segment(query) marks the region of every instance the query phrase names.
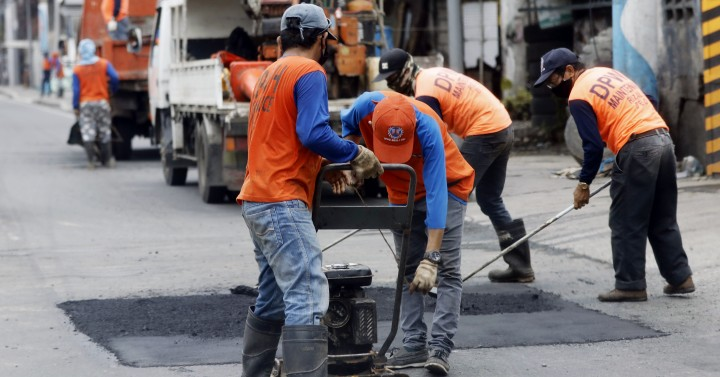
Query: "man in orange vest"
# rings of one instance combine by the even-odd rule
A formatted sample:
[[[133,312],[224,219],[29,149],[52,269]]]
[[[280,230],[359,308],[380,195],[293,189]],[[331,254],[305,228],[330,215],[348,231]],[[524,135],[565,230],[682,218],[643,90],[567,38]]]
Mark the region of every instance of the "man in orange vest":
[[[129,0],[102,0],[101,7],[102,12],[110,38],[114,40],[127,40],[130,27],[130,23],[128,17],[128,4]]]
[[[546,85],[559,97],[568,99],[570,111],[576,123],[583,145],[584,157],[578,185],[574,193],[574,207],[578,209],[589,203],[590,186],[600,166],[605,144],[616,156],[610,191],[611,203],[609,219],[615,279],[615,289],[599,295],[598,299],[603,302],[647,301],[645,270],[646,245],[649,240],[661,274],[668,282],[663,291],[667,295],[692,293],[695,288],[676,217],[677,201],[676,162],[673,143],[665,123],[649,99],[635,83],[618,71],[605,67],[586,68],[573,52],[565,48],[549,50],[541,59],[541,74],[534,86]]]
[[[310,377],[327,376],[327,328],[320,323],[329,305],[329,285],[322,269],[322,253],[309,209],[315,190],[315,182],[324,158],[333,162],[349,162],[358,178],[374,177],[384,171],[372,151],[339,137],[329,125],[327,83],[322,63],[327,56],[327,39],[337,39],[328,31],[330,23],[320,6],[304,3],[290,6],[281,17],[281,33],[277,40],[283,55],[265,70],[258,82],[251,99],[248,127],[248,159],[244,184],[237,200],[254,244],[254,251],[260,274],[257,299],[254,306],[249,308],[245,327],[242,363],[244,377],[266,376],[271,374],[281,333],[283,340],[284,370],[286,374]]]
[[[387,363],[389,369],[423,367],[437,375],[447,375],[450,369],[449,356],[454,346],[453,339],[458,327],[462,291],[461,266],[461,249],[463,222],[469,195],[473,188],[474,171],[464,158],[448,132],[446,125],[432,109],[420,101],[389,91],[363,93],[342,118],[343,136],[356,142],[364,140],[369,149],[373,150],[382,162],[407,164],[417,172],[417,180],[405,275],[401,305],[401,326],[404,334],[402,347],[393,349]],[[388,171],[380,177],[386,185],[390,205],[407,205],[408,181],[406,172]],[[437,278],[437,302],[430,331],[423,320],[424,296],[435,284]],[[403,236],[401,232],[393,232],[397,250],[401,247]]]
[[[41,96],[50,95],[51,93],[51,84],[50,84],[52,65],[48,53],[43,53],[42,70],[41,92]]]
[[[118,75],[110,62],[95,55],[96,45],[91,39],[83,39],[79,44],[78,48],[80,57],[78,64],[73,68],[73,107],[81,128],[83,143],[88,159],[88,167],[93,170],[96,166],[98,151],[96,151],[97,142],[99,145],[99,155],[102,165],[112,167],[114,163],[111,147],[111,110],[109,102],[110,94],[115,92],[119,84]]]
[[[461,153],[475,171],[475,180],[474,184],[476,200],[482,211],[490,219],[498,238],[500,248],[505,249],[527,234],[522,218],[513,219],[506,208],[502,196],[506,178],[506,171],[514,137],[510,115],[497,97],[476,80],[441,66],[422,70],[414,61],[411,55],[402,49],[396,48],[384,52],[379,61],[379,73],[373,81],[386,80],[389,88],[408,96],[412,96],[430,106],[447,125],[450,132],[459,136],[464,140],[460,148]],[[531,263],[529,244],[524,242],[503,257],[508,266],[505,270],[491,270],[487,276],[494,282],[532,282],[535,278]]]

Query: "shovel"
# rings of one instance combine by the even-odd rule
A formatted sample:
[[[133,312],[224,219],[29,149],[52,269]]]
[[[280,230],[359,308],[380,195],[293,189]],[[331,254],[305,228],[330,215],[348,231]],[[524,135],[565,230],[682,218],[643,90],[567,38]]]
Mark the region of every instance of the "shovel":
[[[530,238],[556,221],[574,209],[574,205],[571,205],[548,220],[540,226],[516,241],[512,244],[503,250],[496,256],[462,279],[463,283],[472,277],[492,263],[505,255],[526,241]],[[610,185],[612,181],[608,181],[590,194],[590,198],[594,196],[601,191]],[[437,297],[437,288],[433,287],[428,294],[429,296],[434,298]]]

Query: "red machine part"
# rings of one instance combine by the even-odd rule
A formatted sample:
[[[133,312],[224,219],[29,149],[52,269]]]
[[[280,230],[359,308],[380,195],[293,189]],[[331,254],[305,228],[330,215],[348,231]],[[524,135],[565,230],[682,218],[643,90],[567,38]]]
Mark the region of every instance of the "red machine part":
[[[230,77],[231,87],[236,100],[244,102],[250,101],[254,88],[263,72],[272,62],[266,61],[238,61],[230,63]]]

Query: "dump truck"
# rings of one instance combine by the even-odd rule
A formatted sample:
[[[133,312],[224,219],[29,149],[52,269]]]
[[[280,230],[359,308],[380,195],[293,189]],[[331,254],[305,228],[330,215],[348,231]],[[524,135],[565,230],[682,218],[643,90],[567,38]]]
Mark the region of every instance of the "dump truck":
[[[108,34],[107,28],[101,9],[102,0],[86,0],[83,5],[82,14],[79,26],[78,41],[87,38],[93,40],[97,47],[97,54],[111,62],[117,71],[120,81],[119,90],[111,96],[110,101],[112,112],[113,136],[113,153],[118,160],[126,160],[131,158],[132,152],[132,139],[136,136],[152,138],[154,130],[149,118],[149,103],[148,98],[147,71],[149,51],[149,33],[152,29],[155,12],[154,2],[143,0],[128,0],[128,18],[134,32],[138,35],[145,35],[145,41],[135,39],[132,43],[124,40],[112,40]]]
[[[276,0],[159,0],[157,4],[154,27],[151,33],[151,45],[148,69],[151,118],[156,130],[155,141],[160,145],[163,174],[167,185],[176,186],[186,184],[188,169],[197,167],[198,186],[202,200],[208,203],[224,202],[240,191],[244,180],[247,160],[247,138],[249,102],[254,84],[264,68],[279,56],[276,39],[280,32],[280,19],[284,11],[294,1]],[[334,57],[325,67],[329,78],[329,111],[333,128],[340,132],[340,111],[350,106],[356,96],[366,89],[366,51],[375,49],[366,47],[362,39],[372,41],[375,35],[364,37],[358,33],[363,24],[366,30],[373,30],[377,12],[371,7],[347,11],[340,21],[336,19],[337,12],[325,10],[334,22],[333,33],[341,36],[341,41],[333,45]]]

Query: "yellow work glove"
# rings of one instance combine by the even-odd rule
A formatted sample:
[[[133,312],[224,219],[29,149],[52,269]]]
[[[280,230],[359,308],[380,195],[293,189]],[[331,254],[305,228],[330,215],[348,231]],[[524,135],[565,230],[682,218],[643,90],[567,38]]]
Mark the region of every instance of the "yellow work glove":
[[[584,182],[579,183],[574,192],[574,208],[577,209],[581,208],[589,203],[590,194],[589,185]]]
[[[415,273],[415,277],[409,287],[409,292],[413,293],[417,290],[423,294],[427,294],[434,286],[437,278],[437,265],[427,259],[423,259],[420,263]]]
[[[358,145],[359,152],[355,158],[350,163],[353,170],[353,173],[357,179],[362,180],[369,178],[374,178],[385,172],[379,161],[373,152],[363,146]]]

